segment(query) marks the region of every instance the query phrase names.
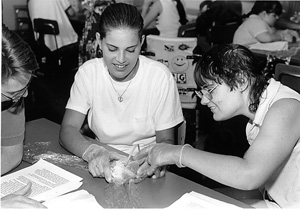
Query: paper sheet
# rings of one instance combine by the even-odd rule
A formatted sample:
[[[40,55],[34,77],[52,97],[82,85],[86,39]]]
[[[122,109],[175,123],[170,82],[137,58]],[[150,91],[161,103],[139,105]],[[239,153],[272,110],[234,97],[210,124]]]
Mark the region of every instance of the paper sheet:
[[[239,207],[213,198],[212,198],[196,192],[192,191],[192,192],[184,194],[184,195],[167,208],[168,209],[175,209],[179,208],[182,210],[186,209],[191,210],[198,210],[202,208],[209,209],[225,208],[236,209],[243,209]]]
[[[63,195],[47,201],[43,203],[47,208],[52,209],[56,209],[60,210],[67,209],[72,210],[87,209],[94,210],[98,209],[102,209],[104,208],[100,205],[99,205],[94,196],[90,194],[85,190],[81,190]]]
[[[249,45],[249,49],[265,50],[268,51],[277,51],[288,50],[288,42],[286,41],[275,41],[277,42],[264,43],[260,43],[260,42],[253,44]]]
[[[1,197],[5,196],[14,192],[25,186],[28,182],[32,182],[31,192],[29,197],[38,201],[46,201],[66,193],[74,190],[78,188],[82,185],[82,178],[42,159],[38,161],[38,162],[31,166],[18,171],[7,175],[1,178]]]

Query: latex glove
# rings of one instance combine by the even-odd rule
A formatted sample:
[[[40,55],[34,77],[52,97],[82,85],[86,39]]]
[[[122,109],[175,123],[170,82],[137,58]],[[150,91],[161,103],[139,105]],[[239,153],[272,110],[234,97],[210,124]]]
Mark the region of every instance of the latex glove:
[[[20,189],[12,194],[10,194],[1,198],[1,207],[4,208],[48,208],[36,200],[34,200],[27,197],[25,196],[30,193],[31,189],[31,182],[29,182],[26,186]]]
[[[92,144],[87,148],[82,157],[82,158],[88,162],[88,166],[89,170],[93,177],[104,177],[109,184],[112,180],[111,170],[110,166],[110,162],[114,160],[118,160],[126,158],[127,157],[116,152],[110,151],[109,151],[103,147],[96,144]]]
[[[169,165],[174,164],[178,165],[180,154],[180,153],[182,146],[178,145],[174,145],[162,143],[157,143],[159,144],[152,145],[143,149],[134,156],[133,157],[134,160],[139,160],[140,164],[141,163],[140,167],[137,172],[138,177],[144,177],[145,175],[150,176],[152,176],[152,178],[157,178],[165,175],[166,169],[166,165]],[[159,167],[164,167],[162,168]]]

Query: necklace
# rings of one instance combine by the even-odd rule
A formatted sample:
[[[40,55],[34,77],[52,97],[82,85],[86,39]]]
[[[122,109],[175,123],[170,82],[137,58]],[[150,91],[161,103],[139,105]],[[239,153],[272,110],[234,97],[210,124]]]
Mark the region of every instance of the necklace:
[[[122,97],[125,93],[130,85],[133,78],[132,78],[126,88],[121,95],[120,95],[113,84],[111,77],[112,76],[109,76],[110,80],[111,83],[115,91],[119,97],[117,98],[119,102],[122,102],[123,101],[123,97]]]
[[[115,87],[111,78],[111,76],[109,76],[110,80],[111,83],[115,91],[119,97],[117,98],[119,102],[122,102],[123,101],[123,97],[122,96],[124,95],[131,83],[131,82],[135,76],[136,72],[132,72],[134,73],[131,80],[130,81],[126,88],[121,95],[119,94]],[[135,65],[132,71],[135,71],[136,70],[138,66],[139,60],[138,60]]]

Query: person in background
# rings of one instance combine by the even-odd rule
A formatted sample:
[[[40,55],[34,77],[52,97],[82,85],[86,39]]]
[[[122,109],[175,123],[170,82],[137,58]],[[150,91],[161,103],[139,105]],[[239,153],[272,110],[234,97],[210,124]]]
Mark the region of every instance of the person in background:
[[[96,41],[96,33],[99,32],[99,22],[102,14],[106,7],[116,2],[113,0],[97,0],[89,2],[90,11],[89,9],[85,23],[85,26],[83,30],[82,37],[79,44],[79,66],[83,64],[86,61],[93,58],[100,58],[102,57],[102,53]]]
[[[248,18],[241,24],[234,34],[233,43],[247,46],[251,44],[258,43],[256,42],[267,43],[277,41],[284,41],[293,42],[294,40],[299,41],[299,35],[296,31],[287,29],[283,30],[278,30],[274,27],[275,23],[279,17],[282,13],[282,4],[278,1],[256,1],[253,6],[251,11],[247,14]]]
[[[295,30],[299,32],[300,30],[300,2],[298,1],[280,1],[281,5],[282,4],[284,12],[283,13],[276,22],[275,25],[276,28],[283,29],[290,29]]]
[[[103,58],[94,58],[84,63],[77,72],[70,93],[70,97],[67,104],[60,131],[60,144],[69,151],[87,161],[90,173],[95,177],[104,177],[108,182],[112,182],[110,167],[110,161],[123,158],[120,154],[113,151],[111,147],[123,152],[136,154],[139,145],[140,149],[156,143],[164,143],[173,144],[175,140],[175,126],[184,121],[179,95],[175,81],[169,69],[163,64],[140,55],[141,47],[144,40],[143,31],[143,19],[137,8],[131,5],[122,3],[116,3],[107,7],[102,14],[99,24],[99,31],[96,36],[103,53]],[[88,140],[79,132],[87,116],[88,125],[97,138],[93,140]],[[152,178],[164,177],[165,169],[157,168]]]
[[[34,25],[34,19],[39,18],[51,20],[56,20],[58,23],[59,33],[56,37],[58,46],[56,47],[55,37],[52,35],[46,35],[44,36],[46,46],[51,50],[49,51],[54,51],[61,48],[65,46],[73,45],[77,45],[78,49],[78,35],[72,26],[68,16],[72,17],[76,15],[75,11],[71,6],[69,0],[46,0],[48,1],[40,0],[28,0],[28,8],[33,27]],[[36,40],[38,36],[36,33]]]
[[[180,0],[145,0],[143,6],[141,15],[144,19],[144,29],[146,29],[150,23],[156,20],[156,32],[147,32],[147,30],[143,30],[145,35],[152,33],[152,34],[156,34],[163,37],[173,37],[171,38],[177,37],[178,32],[178,28],[182,25],[184,25],[188,22],[186,18],[185,8]]]
[[[196,27],[195,31],[197,38],[197,45],[193,52],[201,55],[203,54],[212,47],[211,33],[210,30],[213,26],[223,26],[229,23],[236,23],[242,22],[242,5],[240,1],[223,0],[221,1],[213,1],[205,12],[198,16],[196,20]],[[221,38],[226,36],[224,34],[220,34]],[[216,43],[219,44],[221,43]]]
[[[1,96],[1,175],[4,175],[19,165],[22,160],[23,152],[23,145],[25,129],[25,121],[24,102],[23,98],[27,96],[28,92],[28,88],[32,79],[34,72],[39,68],[34,54],[29,45],[24,41],[15,33],[11,31],[2,23],[2,53]],[[14,193],[1,198],[1,208],[40,208],[44,207],[42,204],[25,196],[29,191],[30,193],[31,183],[28,183],[25,187]]]
[[[243,190],[254,190],[260,188],[267,205],[271,207],[292,208],[299,208],[300,200],[300,94],[272,78],[266,78],[263,70],[265,65],[245,46],[234,44],[225,44],[214,47],[203,55],[202,59],[196,64],[194,75],[195,81],[200,89],[196,93],[201,100],[201,104],[209,107],[215,121],[223,121],[241,115],[250,118],[245,130],[250,146],[243,157],[217,154],[196,149],[188,145],[180,146],[176,145],[156,144],[142,150],[134,156],[134,160],[144,161],[137,174],[147,171],[150,175],[159,166],[175,164],[179,167],[188,167],[224,185]]]

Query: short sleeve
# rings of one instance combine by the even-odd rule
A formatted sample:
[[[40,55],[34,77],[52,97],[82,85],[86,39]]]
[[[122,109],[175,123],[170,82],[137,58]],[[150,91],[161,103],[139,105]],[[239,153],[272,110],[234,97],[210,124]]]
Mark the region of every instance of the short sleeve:
[[[177,86],[173,77],[170,73],[169,77],[162,83],[158,92],[157,93],[157,108],[155,112],[155,116],[156,128],[157,131],[161,130],[168,129],[175,126],[184,120],[182,111],[181,104],[178,91]]]
[[[90,101],[90,97],[89,97],[91,93],[88,91],[90,88],[88,77],[82,66],[81,66],[75,76],[74,82],[71,88],[70,93],[70,97],[67,104],[66,108],[74,110],[84,114],[86,114],[89,109],[91,104]]]

